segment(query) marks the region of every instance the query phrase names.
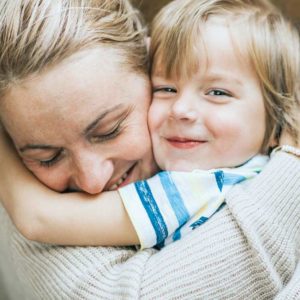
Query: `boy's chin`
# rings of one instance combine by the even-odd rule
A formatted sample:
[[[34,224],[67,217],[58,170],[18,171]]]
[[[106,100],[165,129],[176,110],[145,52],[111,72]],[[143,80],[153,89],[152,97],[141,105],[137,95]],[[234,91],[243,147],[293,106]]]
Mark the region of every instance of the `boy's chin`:
[[[207,164],[203,164],[195,163],[195,161],[188,161],[185,159],[186,160],[181,160],[167,161],[162,164],[160,164],[160,168],[163,170],[171,171],[186,172],[190,172],[194,170],[199,170],[199,169],[203,170],[207,170],[211,168]]]

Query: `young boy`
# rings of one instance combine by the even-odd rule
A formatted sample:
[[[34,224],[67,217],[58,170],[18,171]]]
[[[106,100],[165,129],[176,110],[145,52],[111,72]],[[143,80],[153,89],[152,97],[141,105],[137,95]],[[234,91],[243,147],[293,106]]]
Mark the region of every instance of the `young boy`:
[[[41,190],[42,201],[28,202],[25,208],[37,214],[33,216],[31,238],[37,241],[70,245],[124,245],[139,244],[143,247],[159,246],[177,239],[204,222],[222,207],[228,189],[235,184],[254,177],[266,163],[268,150],[277,145],[281,130],[285,128],[296,137],[297,131],[293,110],[297,106],[298,97],[297,83],[299,71],[299,44],[298,35],[290,27],[289,23],[266,1],[212,0],[176,0],[161,10],[153,24],[150,54],[152,65],[151,73],[153,89],[153,100],[149,114],[149,124],[155,158],[160,168],[169,172],[162,172],[148,180],[131,184],[116,191],[102,193],[86,202],[87,195],[67,194],[61,195]],[[11,212],[15,224],[19,223]],[[34,189],[35,199],[38,192]]]

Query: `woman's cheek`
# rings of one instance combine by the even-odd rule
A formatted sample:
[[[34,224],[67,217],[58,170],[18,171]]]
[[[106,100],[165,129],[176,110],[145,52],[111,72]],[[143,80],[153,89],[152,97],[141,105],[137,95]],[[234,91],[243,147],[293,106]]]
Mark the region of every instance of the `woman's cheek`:
[[[38,180],[48,187],[58,192],[62,192],[66,190],[68,183],[68,176],[66,171],[58,167],[51,167],[41,166],[39,162],[32,162],[26,161],[26,163],[23,159],[25,165],[35,176]]]

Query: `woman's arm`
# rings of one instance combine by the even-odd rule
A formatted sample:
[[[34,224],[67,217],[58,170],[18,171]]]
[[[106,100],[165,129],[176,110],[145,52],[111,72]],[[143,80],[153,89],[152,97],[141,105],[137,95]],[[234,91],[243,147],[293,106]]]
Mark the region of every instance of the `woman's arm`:
[[[0,172],[0,198],[3,204],[19,231],[28,239],[40,242],[65,245],[100,245],[104,246],[109,245],[133,245],[138,243],[138,239],[134,229],[124,207],[118,192],[107,192],[93,196],[82,193],[73,193],[61,194],[53,191],[47,188],[36,179],[33,176],[23,165],[9,141],[2,131],[0,141],[0,170],[6,170]]]

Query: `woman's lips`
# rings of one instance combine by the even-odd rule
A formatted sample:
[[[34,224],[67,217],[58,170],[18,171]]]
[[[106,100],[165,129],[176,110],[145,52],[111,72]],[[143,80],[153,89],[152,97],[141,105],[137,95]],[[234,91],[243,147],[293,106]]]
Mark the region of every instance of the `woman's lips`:
[[[122,175],[120,179],[109,188],[109,191],[115,190],[130,183],[131,181],[130,177],[131,179],[132,172],[134,168],[136,165],[136,163]]]
[[[179,149],[191,149],[203,144],[207,142],[208,141],[202,140],[198,140],[187,138],[176,137],[172,137],[170,138],[166,138],[166,141],[172,146]]]
[[[122,176],[123,180],[118,186],[118,188],[120,188],[132,182],[131,178],[132,176],[133,171],[136,165],[136,162],[126,173],[124,178],[124,175]]]

